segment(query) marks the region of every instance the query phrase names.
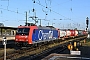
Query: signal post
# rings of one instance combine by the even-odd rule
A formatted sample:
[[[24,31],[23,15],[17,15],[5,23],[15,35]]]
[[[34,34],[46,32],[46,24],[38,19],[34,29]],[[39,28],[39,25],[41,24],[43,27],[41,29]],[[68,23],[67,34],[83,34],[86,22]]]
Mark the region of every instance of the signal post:
[[[6,42],[7,44],[6,36],[5,38],[4,36],[2,41],[4,46],[4,60],[6,60]]]

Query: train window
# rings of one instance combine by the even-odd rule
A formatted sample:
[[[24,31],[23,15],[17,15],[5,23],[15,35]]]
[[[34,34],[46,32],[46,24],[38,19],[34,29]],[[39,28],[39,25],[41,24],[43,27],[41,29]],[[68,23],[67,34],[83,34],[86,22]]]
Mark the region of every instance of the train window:
[[[29,35],[29,32],[30,28],[18,28],[17,30],[17,34],[16,32],[17,36],[18,34],[22,34]]]
[[[33,33],[35,33],[35,29],[34,28]]]
[[[17,31],[17,33],[21,33],[23,30],[23,28],[18,28]]]
[[[29,30],[29,28],[25,28],[24,31],[25,33],[29,33],[30,28]]]

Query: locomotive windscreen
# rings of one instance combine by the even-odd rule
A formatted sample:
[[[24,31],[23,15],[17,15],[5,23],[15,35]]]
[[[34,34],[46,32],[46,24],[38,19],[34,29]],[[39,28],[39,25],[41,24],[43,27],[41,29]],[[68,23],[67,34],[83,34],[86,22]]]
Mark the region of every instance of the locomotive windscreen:
[[[17,35],[29,35],[29,32],[30,28],[18,28],[16,34]]]

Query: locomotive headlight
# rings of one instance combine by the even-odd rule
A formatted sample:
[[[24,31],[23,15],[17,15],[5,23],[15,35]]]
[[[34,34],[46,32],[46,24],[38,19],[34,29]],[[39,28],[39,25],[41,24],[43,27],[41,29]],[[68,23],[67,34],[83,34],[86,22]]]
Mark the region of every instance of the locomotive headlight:
[[[16,41],[18,40],[17,38]]]
[[[28,36],[25,36],[26,39]]]

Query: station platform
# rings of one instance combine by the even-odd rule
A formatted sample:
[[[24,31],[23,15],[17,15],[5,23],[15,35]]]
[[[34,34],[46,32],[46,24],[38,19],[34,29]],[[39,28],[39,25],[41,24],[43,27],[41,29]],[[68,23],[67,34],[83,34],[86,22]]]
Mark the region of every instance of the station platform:
[[[52,54],[51,54],[43,59],[41,60],[90,60],[90,58],[84,57],[79,55],[75,55],[65,54],[58,54],[54,53]]]
[[[15,40],[15,36],[6,36],[6,40]],[[3,36],[0,36],[0,41],[4,40],[3,39]]]

